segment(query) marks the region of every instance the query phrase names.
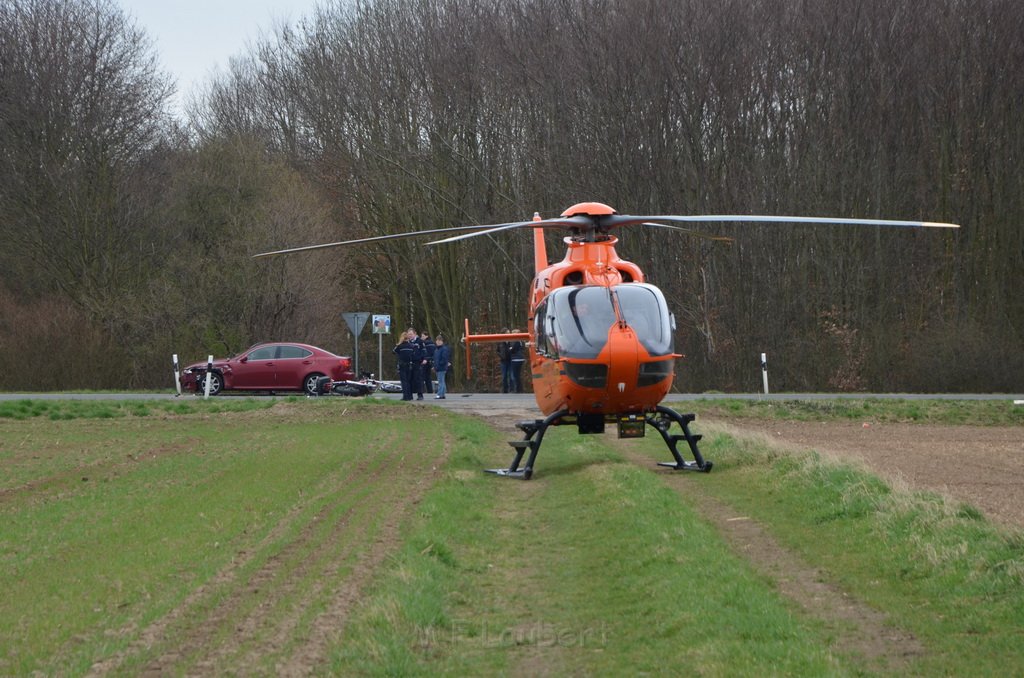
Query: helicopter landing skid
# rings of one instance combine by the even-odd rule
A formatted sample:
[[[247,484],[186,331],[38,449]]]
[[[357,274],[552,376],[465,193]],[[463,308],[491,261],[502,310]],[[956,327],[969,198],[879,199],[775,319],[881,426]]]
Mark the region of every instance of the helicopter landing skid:
[[[526,434],[524,440],[508,441],[515,451],[515,456],[509,468],[491,469],[485,469],[485,472],[505,477],[528,480],[532,477],[533,467],[546,429],[563,417],[569,414],[569,410],[562,410],[548,416],[542,420],[520,421],[515,425]],[[520,462],[528,449],[530,454],[526,464],[523,468],[519,468]]]
[[[656,413],[646,416],[646,423],[658,430],[674,458],[675,462],[658,462],[658,465],[679,470],[701,471],[706,473],[711,471],[713,463],[704,459],[698,448],[697,443],[703,436],[690,432],[688,425],[695,420],[695,414],[681,414],[667,407],[658,405],[656,409]],[[680,440],[685,440],[695,461],[689,462],[684,460],[677,447]],[[669,431],[673,422],[678,423],[684,435],[670,434]]]

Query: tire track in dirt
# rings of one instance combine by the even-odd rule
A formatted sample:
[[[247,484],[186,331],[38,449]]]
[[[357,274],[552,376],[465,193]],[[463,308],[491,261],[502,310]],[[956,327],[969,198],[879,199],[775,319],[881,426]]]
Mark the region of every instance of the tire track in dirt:
[[[392,506],[393,492],[399,488],[394,484],[387,486],[391,491],[380,492],[381,478],[389,467],[386,463],[367,482],[357,501],[339,517],[328,538],[294,568],[288,570],[284,582],[265,582],[272,588],[236,627],[229,643],[223,644],[196,666],[199,674],[221,673],[227,667],[241,673],[254,673],[265,667],[269,657],[281,655],[295,638],[296,632],[309,608],[328,595],[329,584],[337,579],[360,550],[366,547],[365,535],[372,530],[373,517],[384,513]],[[313,583],[296,600],[292,599],[301,585],[309,580]],[[284,611],[281,620],[273,617],[275,610]]]
[[[187,453],[197,441],[195,437],[172,442],[135,454],[125,454],[123,459],[103,459],[62,470],[56,473],[15,486],[0,489],[0,505],[9,502],[21,502],[28,507],[35,503],[58,498],[62,499],[82,491],[84,481],[115,478],[141,464],[165,457]]]
[[[831,649],[839,653],[862,657],[873,668],[885,671],[899,671],[912,658],[924,654],[925,648],[913,635],[888,623],[886,615],[851,596],[829,580],[827,573],[806,563],[802,558],[779,543],[756,521],[738,513],[731,507],[712,496],[701,484],[702,476],[658,467],[653,470],[670,487],[692,504],[702,518],[712,524],[736,554],[748,561],[757,572],[773,581],[781,594],[798,605],[806,615],[820,622],[830,632],[832,639]],[[654,460],[623,441],[607,436],[608,440],[631,462],[650,470]]]
[[[335,570],[348,560],[359,544],[354,537],[363,523],[359,519],[364,512],[359,505],[375,490],[384,472],[388,459],[360,484],[358,491],[349,493],[343,500],[323,509],[304,529],[300,538],[272,558],[237,592],[232,601],[239,608],[245,608],[248,601],[248,610],[241,610],[242,618],[236,621],[231,614],[234,606],[226,610],[223,618],[211,621],[219,627],[230,625],[231,629],[222,643],[209,648],[203,646],[204,656],[190,669],[190,673],[204,675],[221,675],[226,667],[245,674],[239,663],[229,661],[247,646],[253,647],[250,657],[258,658],[263,655],[266,648],[255,643],[260,634],[276,623],[272,619],[273,612],[289,600],[324,559],[335,559]],[[352,503],[335,520],[328,533],[320,538],[315,534],[334,509],[343,503]],[[314,592],[323,589],[323,582],[314,582]],[[246,601],[241,599],[248,592],[255,598]],[[293,630],[296,624],[287,624],[286,628]],[[199,634],[199,644],[206,639]]]
[[[142,629],[138,638],[123,651],[95,663],[88,672],[88,676],[102,676],[119,669],[128,659],[141,655],[167,638],[173,628],[180,625],[191,611],[200,609],[220,593],[237,585],[236,578],[273,544],[285,536],[308,506],[319,504],[338,492],[338,487],[343,486],[343,479],[350,476],[360,477],[364,476],[373,459],[368,455],[363,455],[356,462],[353,469],[350,464],[343,465],[335,472],[324,477],[315,489],[315,494],[303,498],[289,509],[267,534],[249,549],[240,551],[212,579],[198,587],[186,596],[184,600],[160,618]],[[111,633],[115,638],[137,633],[138,627],[137,621]],[[393,444],[390,436],[384,444]]]
[[[287,658],[277,662],[274,672],[281,676],[307,676],[325,660],[330,647],[341,635],[350,613],[386,558],[397,549],[400,542],[400,527],[406,516],[423,498],[439,477],[439,471],[447,462],[454,444],[450,434],[445,433],[441,453],[437,456],[421,456],[414,464],[400,463],[400,472],[388,487],[388,492],[379,493],[369,511],[376,512],[381,509],[385,517],[376,536],[367,550],[359,554],[350,573],[331,594],[326,609],[314,619],[305,642],[298,647]],[[285,626],[272,638],[272,649],[276,651],[281,649],[290,637]],[[340,567],[336,565],[331,579],[335,578]]]
[[[283,595],[283,588],[275,593],[270,584],[287,588],[307,572],[310,558],[304,554],[324,548],[324,544],[318,541],[318,527],[341,506],[359,497],[373,488],[397,452],[390,455],[374,458],[370,455],[364,455],[365,462],[358,466],[356,475],[348,477],[334,486],[336,497],[322,507],[279,552],[272,554],[246,581],[237,581],[233,587],[229,587],[215,607],[198,623],[190,627],[183,638],[150,662],[143,670],[143,674],[154,675],[181,671],[181,666],[196,662],[187,672],[191,674],[211,675],[214,661],[220,652],[216,644],[220,642],[234,644],[239,627],[235,626],[235,616],[248,605],[253,606],[253,613],[270,611],[268,601],[277,595]],[[349,510],[332,526],[330,534],[323,538],[328,547],[339,540],[351,511]]]

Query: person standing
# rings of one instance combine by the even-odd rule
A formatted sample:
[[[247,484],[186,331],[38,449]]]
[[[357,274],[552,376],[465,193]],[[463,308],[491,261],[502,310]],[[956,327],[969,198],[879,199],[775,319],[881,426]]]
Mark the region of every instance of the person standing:
[[[433,356],[434,368],[437,375],[437,392],[435,399],[446,399],[446,373],[450,366],[451,350],[447,345],[443,335],[439,334],[436,338],[435,343],[436,347]]]
[[[496,349],[499,357],[499,361],[501,369],[502,393],[509,393],[511,384],[511,365],[510,342],[499,342]],[[509,331],[508,328],[502,328],[501,333],[506,335]]]
[[[414,330],[408,330],[401,335],[401,341],[394,347],[393,352],[397,358],[400,381],[402,388],[402,401],[411,401],[413,392],[417,387],[415,383],[418,379],[421,354],[419,347],[416,341],[416,334]]]
[[[509,343],[510,381],[510,392],[521,393],[522,389],[521,374],[523,365],[525,361],[525,346],[523,342],[516,340]],[[513,329],[512,333],[518,333],[519,329]]]
[[[416,362],[410,379],[411,383],[412,391],[416,396],[418,400],[423,400],[423,387],[422,370],[424,361],[423,354],[424,356],[423,345],[419,333],[413,328],[408,328],[411,342],[415,345],[417,350],[416,357]]]
[[[423,352],[424,360],[422,364],[422,371],[421,375],[423,384],[423,391],[426,393],[433,393],[433,388],[431,374],[431,370],[434,363],[434,354],[436,349],[436,345],[427,332],[423,331],[420,336],[419,343]]]

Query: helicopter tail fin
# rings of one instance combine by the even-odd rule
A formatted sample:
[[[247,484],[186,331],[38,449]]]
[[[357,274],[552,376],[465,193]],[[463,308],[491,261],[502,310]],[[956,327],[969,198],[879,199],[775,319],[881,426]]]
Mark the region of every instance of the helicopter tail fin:
[[[548,267],[548,262],[544,238],[544,228],[534,228],[534,235],[535,259],[535,274]],[[541,221],[540,213],[536,211],[532,221]]]

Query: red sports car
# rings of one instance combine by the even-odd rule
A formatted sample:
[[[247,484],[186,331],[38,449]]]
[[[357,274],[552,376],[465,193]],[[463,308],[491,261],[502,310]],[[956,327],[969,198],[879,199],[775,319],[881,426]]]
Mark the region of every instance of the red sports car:
[[[311,395],[316,393],[317,379],[326,376],[336,381],[353,379],[352,362],[349,357],[339,356],[314,346],[295,343],[264,343],[255,345],[234,357],[214,360],[210,374],[210,394],[214,395],[224,390],[304,391]],[[207,363],[199,362],[185,367],[180,377],[182,390],[204,393]]]

